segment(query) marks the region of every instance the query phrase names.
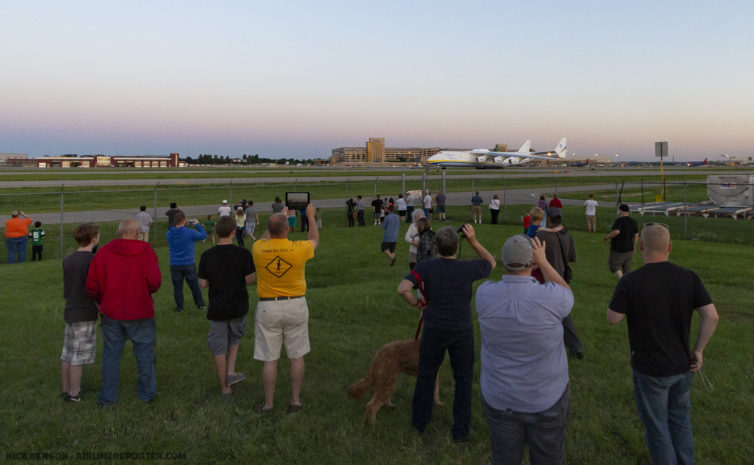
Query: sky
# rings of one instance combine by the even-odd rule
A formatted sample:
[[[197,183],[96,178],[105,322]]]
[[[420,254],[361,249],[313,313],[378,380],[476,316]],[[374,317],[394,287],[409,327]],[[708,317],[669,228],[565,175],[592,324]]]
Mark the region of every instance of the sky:
[[[385,137],[386,147],[450,147],[491,148],[500,143],[515,149],[528,138],[539,152],[554,147],[562,136],[568,136],[568,150],[579,158],[597,153],[626,160],[654,160],[654,141],[668,141],[670,155],[677,160],[719,159],[722,153],[742,157],[754,156],[754,2],[746,1],[494,1],[395,0],[292,1],[97,0],[61,1],[6,2],[0,19],[0,152],[38,156],[70,153],[124,155],[180,153],[182,157],[203,154],[306,158],[328,157],[334,147],[363,146],[369,137]]]

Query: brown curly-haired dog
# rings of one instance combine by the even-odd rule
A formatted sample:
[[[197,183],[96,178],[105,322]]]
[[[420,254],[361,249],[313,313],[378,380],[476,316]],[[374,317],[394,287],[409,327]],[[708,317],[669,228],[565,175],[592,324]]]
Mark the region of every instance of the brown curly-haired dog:
[[[392,407],[391,399],[399,374],[405,373],[416,377],[419,360],[419,349],[421,337],[416,339],[393,341],[381,347],[374,356],[370,364],[367,376],[348,387],[348,395],[355,399],[361,399],[370,388],[374,387],[374,396],[366,405],[365,421],[374,422],[378,410],[384,405]],[[439,399],[439,373],[435,385],[434,398],[435,404],[442,405]]]

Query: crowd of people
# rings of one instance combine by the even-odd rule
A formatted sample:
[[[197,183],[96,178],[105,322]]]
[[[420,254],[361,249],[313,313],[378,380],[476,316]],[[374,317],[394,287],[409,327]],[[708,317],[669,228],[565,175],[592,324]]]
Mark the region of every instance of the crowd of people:
[[[564,463],[565,433],[571,411],[568,354],[579,360],[585,356],[571,313],[576,303],[570,287],[576,244],[564,224],[562,203],[556,194],[548,204],[543,195],[524,219],[524,232],[506,239],[498,260],[507,271],[500,281],[486,281],[477,288],[475,306],[482,341],[480,381],[482,410],[489,426],[493,463],[520,464],[527,444],[531,464]],[[260,361],[264,399],[253,407],[260,415],[273,410],[281,347],[285,347],[290,366],[290,414],[304,407],[301,395],[305,370],[304,356],[310,352],[305,268],[318,246],[321,216],[311,203],[300,213],[307,232],[307,240],[291,241],[297,215],[276,198],[263,236],[254,236],[260,218],[253,202],[244,200],[231,207],[226,199],[218,206],[216,222],[210,214],[203,223],[189,218],[174,202],[167,212],[170,267],[176,312],[184,311],[183,282],[189,285],[195,306],[210,320],[207,340],[223,398],[232,398],[233,386],[247,378],[235,368],[239,346],[245,334],[250,306],[248,286],[256,283],[258,301],[254,314],[254,359]],[[640,231],[627,206],[622,204],[604,241],[611,241],[608,268],[619,278],[605,316],[610,325],[627,320],[635,401],[653,463],[694,463],[689,390],[718,321],[717,309],[697,274],[669,262],[672,244],[668,225],[647,222]],[[479,240],[472,224],[431,230],[431,215],[444,222],[446,196],[427,192],[383,200],[378,194],[372,202],[374,224],[384,228],[381,249],[395,265],[400,223],[410,222],[403,240],[409,245],[409,271],[398,284],[397,294],[421,312],[423,321],[416,383],[412,403],[411,426],[422,435],[432,417],[434,384],[446,351],[449,355],[454,381],[452,438],[460,443],[469,439],[475,355],[472,304],[473,282],[487,278],[498,262]],[[126,341],[131,341],[137,366],[137,396],[150,403],[158,392],[155,368],[156,325],[153,295],[163,283],[157,257],[148,240],[153,220],[143,205],[136,217],[121,220],[117,238],[99,248],[99,225],[84,222],[72,231],[78,248],[63,260],[65,330],[61,355],[61,397],[68,402],[80,402],[82,367],[95,362],[96,321],[101,318],[102,384],[97,401],[103,408],[118,401],[121,357]],[[41,222],[29,233],[33,219],[16,210],[6,224],[9,263],[25,260],[26,240],[40,241],[33,254],[41,259]],[[349,226],[364,224],[362,196],[347,201]],[[595,232],[596,202],[591,194],[584,204],[587,229]],[[478,258],[462,261],[458,256],[460,241],[466,240]],[[471,199],[474,223],[481,223],[481,197],[478,192]],[[698,336],[690,351],[692,312],[700,313]],[[195,261],[195,243],[210,238],[214,244]],[[632,257],[639,250],[645,265],[632,271]],[[499,199],[494,195],[489,205],[496,223]],[[254,241],[250,251],[243,246],[246,236]],[[208,288],[208,306],[201,292]]]

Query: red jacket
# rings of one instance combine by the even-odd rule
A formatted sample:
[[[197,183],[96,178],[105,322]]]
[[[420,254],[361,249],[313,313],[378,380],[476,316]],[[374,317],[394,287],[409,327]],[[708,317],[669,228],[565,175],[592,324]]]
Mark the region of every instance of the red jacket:
[[[99,304],[99,311],[111,319],[125,321],[150,318],[154,318],[154,304],[151,294],[157,291],[161,284],[161,276],[156,255],[149,243],[130,239],[115,239],[99,249],[90,265],[86,283],[86,293]]]
[[[563,208],[562,204],[559,198],[555,197],[552,198],[549,204],[549,207]]]

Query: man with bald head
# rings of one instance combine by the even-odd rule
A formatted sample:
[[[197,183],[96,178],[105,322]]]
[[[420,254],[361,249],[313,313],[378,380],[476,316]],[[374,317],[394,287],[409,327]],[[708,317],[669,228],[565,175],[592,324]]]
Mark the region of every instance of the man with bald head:
[[[102,388],[99,395],[99,404],[104,407],[117,401],[120,377],[120,359],[127,339],[131,340],[138,369],[137,394],[144,403],[152,401],[156,392],[156,380],[154,367],[156,335],[152,294],[158,290],[161,284],[161,276],[156,255],[149,243],[138,240],[139,225],[135,217],[121,220],[118,230],[120,237],[109,242],[96,253],[90,265],[86,283],[87,294],[97,303],[102,319],[103,354],[102,359]]]
[[[622,277],[618,283],[607,311],[607,321],[614,325],[626,318],[627,322],[633,372],[634,395],[639,417],[645,428],[645,439],[653,464],[694,464],[693,436],[690,421],[690,388],[696,372],[702,368],[704,350],[716,328],[718,317],[716,308],[698,276],[693,272],[668,262],[672,246],[668,225],[659,223],[646,223],[641,233],[640,245],[644,266]],[[689,350],[691,320],[694,308],[699,312],[700,320],[697,338],[693,350]]]
[[[262,378],[265,400],[254,407],[257,413],[270,412],[274,406],[274,397],[281,346],[285,344],[286,353],[290,361],[291,395],[288,413],[298,412],[302,407],[300,395],[305,369],[303,356],[310,351],[308,331],[308,309],[305,295],[306,291],[305,268],[306,262],[313,257],[319,240],[318,230],[315,219],[315,208],[309,203],[305,211],[309,226],[307,241],[289,241],[288,211],[285,207],[281,213],[274,213],[268,220],[268,227],[262,238],[254,243],[252,253],[257,276],[257,293],[259,301],[255,314],[255,337],[254,358],[263,362]]]

